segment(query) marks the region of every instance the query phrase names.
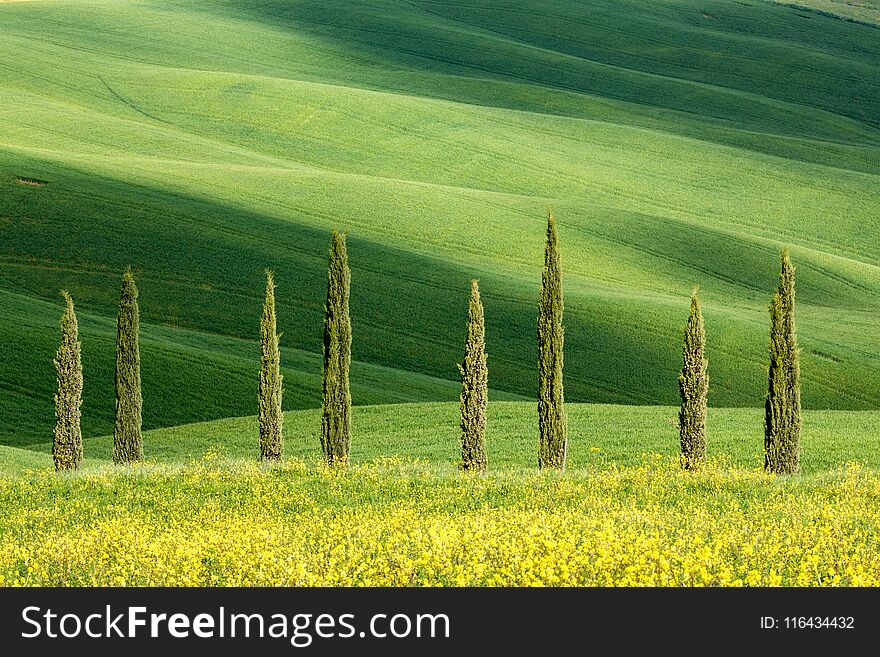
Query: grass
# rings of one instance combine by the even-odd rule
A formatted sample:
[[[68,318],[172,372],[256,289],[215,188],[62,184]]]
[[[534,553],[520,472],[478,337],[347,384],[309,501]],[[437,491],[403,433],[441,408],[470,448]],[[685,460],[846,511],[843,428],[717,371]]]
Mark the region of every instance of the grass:
[[[52,428],[52,360],[62,287],[70,289],[82,316],[86,385],[83,426],[89,438],[107,434],[112,426],[112,329],[121,271],[130,263],[138,276],[143,317],[145,426],[154,428],[255,413],[257,336],[264,267],[276,270],[288,410],[316,407],[326,255],[331,226],[348,230],[352,269],[353,397],[356,405],[456,400],[469,279],[481,278],[494,398],[516,400],[534,396],[534,335],[545,207],[553,206],[560,224],[567,310],[567,397],[574,402],[674,405],[681,334],[692,284],[701,285],[709,344],[712,404],[756,408],[763,399],[768,304],[782,246],[790,244],[799,274],[799,328],[803,353],[804,404],[813,409],[877,409],[880,392],[880,271],[876,248],[880,219],[880,51],[876,27],[769,3],[611,1],[493,2],[113,2],[4,2],[0,12],[0,345],[0,398],[0,444],[28,446],[46,442]]]
[[[0,585],[876,585],[880,582],[880,351],[880,50],[875,3],[657,0],[343,1],[41,0],[0,4]],[[762,472],[767,312],[784,244],[797,264],[804,414],[801,475],[775,478]],[[566,385],[570,431],[569,466],[564,475],[536,471],[534,337],[546,207],[558,216],[566,293]],[[347,229],[352,275],[354,441],[350,471],[330,473],[319,462],[321,326],[330,228]],[[132,264],[140,287],[146,464],[111,466],[115,309],[122,270]],[[457,361],[462,357],[469,280],[478,276],[486,310],[490,381],[487,476],[458,473]],[[700,284],[710,361],[709,465],[695,476],[677,468],[676,377],[690,288]],[[60,288],[70,289],[77,305],[83,342],[85,466],[74,474],[53,473],[50,444]],[[279,468],[259,465],[256,418],[258,331],[265,267],[275,270],[285,389],[286,460]]]
[[[640,467],[651,453],[674,459],[678,452],[677,408],[663,407],[569,404],[569,467],[574,469],[615,464],[622,467]],[[361,464],[388,458],[420,461],[445,470],[453,470],[458,458],[458,407],[456,403],[423,403],[354,407],[352,461]],[[802,470],[808,475],[817,475],[856,461],[870,469],[880,469],[880,412],[808,411],[804,415]],[[259,458],[257,418],[244,417],[148,431],[144,438],[146,460],[158,464],[185,464],[211,454],[233,461],[254,461]],[[537,421],[535,403],[494,402],[489,406],[488,443],[489,467],[493,470],[531,469],[536,463]],[[759,409],[709,409],[709,453],[726,458],[735,468],[756,469],[763,467],[763,414]],[[285,456],[318,467],[320,458],[320,410],[289,411],[285,416]],[[51,443],[39,443],[20,450],[7,447],[0,464],[7,472],[20,472],[36,466],[51,467]],[[99,467],[111,461],[112,435],[84,440],[86,467]]]
[[[790,5],[800,11],[813,11],[823,14],[840,17],[849,20],[864,22],[868,24],[880,25],[880,3],[875,0],[865,0],[861,1],[851,0],[774,0],[782,4]]]

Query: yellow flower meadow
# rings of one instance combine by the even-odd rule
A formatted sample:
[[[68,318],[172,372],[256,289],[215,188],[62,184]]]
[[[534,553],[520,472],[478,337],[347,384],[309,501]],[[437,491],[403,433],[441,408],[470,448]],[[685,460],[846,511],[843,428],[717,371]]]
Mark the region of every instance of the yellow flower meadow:
[[[559,474],[515,471],[476,476],[457,473],[452,468],[386,460],[337,473],[295,462],[273,468],[210,457],[184,467],[152,466],[94,470],[68,476],[38,471],[19,478],[0,479],[0,585],[216,585],[567,586],[571,585],[654,586],[880,585],[880,478],[854,465],[817,477],[777,478],[715,462],[698,474],[682,473],[674,460],[651,456],[642,466],[623,468],[607,464]]]

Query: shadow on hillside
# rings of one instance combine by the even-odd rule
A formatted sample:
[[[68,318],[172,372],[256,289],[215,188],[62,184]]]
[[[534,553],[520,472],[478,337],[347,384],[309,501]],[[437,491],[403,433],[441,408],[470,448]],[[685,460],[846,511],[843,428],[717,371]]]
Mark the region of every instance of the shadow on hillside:
[[[880,46],[876,29],[825,17],[808,26],[792,21],[787,8],[762,4],[744,7],[731,3],[711,3],[713,20],[708,22],[697,9],[660,5],[629,7],[615,1],[538,5],[513,0],[486,9],[469,3],[376,2],[369,0],[354,2],[289,3],[279,1],[227,3],[228,10],[276,27],[310,35],[349,55],[351,70],[337,71],[339,79],[377,88],[490,106],[599,119],[606,118],[808,161],[816,161],[816,151],[794,142],[805,137],[855,145],[880,145],[880,89],[870,83],[880,69]],[[797,69],[805,51],[813,53],[809,72]],[[830,121],[828,111],[861,123]],[[855,156],[849,166],[865,167]],[[612,106],[597,99],[620,101]]]
[[[314,407],[319,401],[320,354],[329,228],[336,223],[331,210],[318,219],[295,211],[285,218],[258,214],[165,190],[116,180],[32,159],[27,170],[50,171],[55,184],[24,200],[3,193],[0,209],[0,257],[6,263],[0,288],[50,303],[17,303],[0,318],[0,334],[17,343],[16,353],[25,360],[5,356],[0,363],[0,387],[23,393],[0,407],[0,431],[15,427],[22,437],[51,435],[54,374],[51,364],[57,337],[58,289],[70,289],[81,313],[106,317],[106,323],[81,320],[87,373],[84,424],[90,436],[112,428],[113,319],[118,296],[120,272],[131,263],[137,276],[143,325],[152,327],[144,343],[145,428],[254,413],[256,388],[248,377],[257,364],[256,345],[266,266],[274,269],[278,286],[278,323],[288,360],[299,359],[297,367],[316,370],[308,378],[286,380],[288,408]],[[462,358],[469,279],[479,277],[486,306],[492,389],[532,397],[535,383],[534,341],[541,262],[527,282],[455,265],[431,256],[371,241],[353,233],[348,237],[352,278],[353,355],[356,360],[456,382],[456,363]],[[675,400],[674,372],[677,344],[658,336],[632,330],[600,318],[603,300],[569,294],[567,394],[571,401],[671,403]],[[375,403],[423,398],[409,389],[413,382],[389,372],[369,385],[388,387],[367,398],[355,396],[354,403]],[[641,373],[662,367],[672,372],[673,379],[644,381]],[[543,209],[536,206],[534,236],[537,243],[543,242]],[[180,333],[179,342],[162,346],[161,331]],[[617,350],[629,354],[626,365],[614,365]],[[455,399],[455,387],[449,386],[442,399]],[[296,355],[291,349],[314,354],[315,360]],[[17,317],[24,309],[34,317]]]

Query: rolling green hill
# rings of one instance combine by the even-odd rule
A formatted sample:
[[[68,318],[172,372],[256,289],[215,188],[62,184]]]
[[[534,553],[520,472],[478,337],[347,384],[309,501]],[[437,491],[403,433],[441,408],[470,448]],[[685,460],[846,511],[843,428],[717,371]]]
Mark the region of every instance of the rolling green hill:
[[[114,309],[122,270],[131,263],[141,287],[145,423],[151,429],[256,412],[257,333],[265,267],[276,270],[287,409],[313,408],[318,403],[324,270],[331,226],[351,233],[354,404],[455,400],[469,278],[480,277],[486,310],[493,400],[533,397],[535,315],[546,207],[552,206],[559,219],[566,287],[566,395],[572,402],[675,404],[680,337],[692,284],[701,285],[709,344],[712,403],[721,406],[759,407],[764,391],[767,311],[782,245],[789,245],[799,269],[799,329],[803,354],[803,403],[813,409],[879,409],[880,397],[880,30],[874,25],[776,3],[669,0],[447,2],[376,0],[306,2],[41,0],[0,3],[0,444],[35,447],[48,441],[52,424],[53,356],[62,287],[70,290],[80,311],[85,367],[84,431],[89,438],[111,431]]]

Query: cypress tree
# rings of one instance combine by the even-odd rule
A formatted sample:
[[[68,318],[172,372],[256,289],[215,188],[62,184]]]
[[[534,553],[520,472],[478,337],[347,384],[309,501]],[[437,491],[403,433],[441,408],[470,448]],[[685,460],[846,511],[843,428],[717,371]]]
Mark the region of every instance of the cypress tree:
[[[54,360],[57,380],[57,392],[54,397],[56,421],[53,437],[53,460],[57,471],[75,469],[81,465],[83,454],[80,423],[83,383],[83,376],[81,358],[81,344],[78,340],[78,325],[72,299],[67,291],[61,291],[66,307],[60,319],[61,341]]]
[[[548,211],[547,237],[539,307],[537,332],[539,381],[538,402],[539,430],[538,464],[540,468],[555,468],[564,470],[567,452],[567,424],[564,406],[563,379],[563,298],[561,268],[556,225],[552,211]]]
[[[488,396],[488,381],[487,358],[485,346],[484,312],[477,280],[471,280],[471,296],[469,304],[467,333],[464,362],[459,368],[462,378],[462,389],[460,397],[461,469],[468,471],[485,471],[487,464],[485,443],[486,411]]]
[[[349,382],[349,373],[351,357],[351,327],[349,310],[350,273],[347,256],[345,235],[333,229],[331,237],[328,272],[328,281],[324,320],[322,426],[321,441],[325,463],[330,466],[345,467],[349,461],[351,441],[351,400]]]
[[[261,321],[260,339],[261,347],[261,354],[259,384],[259,431],[261,460],[266,461],[281,461],[283,453],[282,375],[280,369],[280,337],[276,332],[275,287],[273,273],[266,269],[266,292]]]
[[[691,300],[690,313],[684,335],[683,348],[683,366],[678,378],[681,400],[679,423],[682,467],[688,470],[696,470],[706,461],[706,426],[708,385],[709,377],[707,372],[708,362],[704,355],[705,335],[701,306],[697,297],[697,288],[693,289]]]
[[[121,294],[117,318],[116,359],[115,382],[116,400],[114,441],[112,453],[114,463],[125,463],[143,460],[143,450],[141,430],[142,422],[142,405],[139,344],[139,324],[138,291],[130,267],[123,275]]]
[[[769,344],[770,361],[768,383],[768,393],[765,405],[765,470],[777,474],[790,474],[799,471],[801,415],[799,347],[796,334],[794,313],[795,309],[795,269],[787,249],[781,253],[781,271],[777,290],[770,305],[771,328]]]

